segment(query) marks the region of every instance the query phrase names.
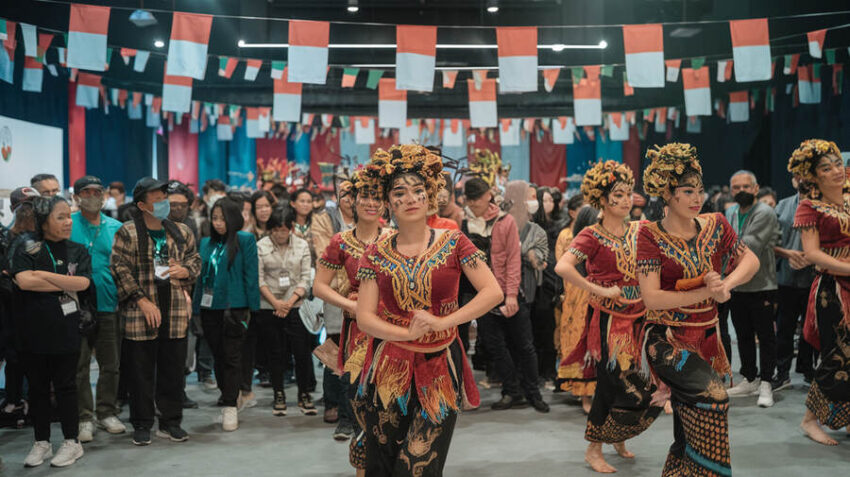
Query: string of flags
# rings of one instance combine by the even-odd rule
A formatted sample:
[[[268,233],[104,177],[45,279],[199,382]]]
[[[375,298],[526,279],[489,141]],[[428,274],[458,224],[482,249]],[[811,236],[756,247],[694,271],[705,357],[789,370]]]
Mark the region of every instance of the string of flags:
[[[747,121],[761,89],[738,91],[712,101],[710,72],[705,57],[686,58],[689,67],[683,66],[683,59],[664,59],[663,24],[623,25],[622,29],[624,46],[623,96],[633,96],[635,88],[661,88],[682,78],[684,110],[690,130],[700,117],[716,113],[732,122]],[[241,116],[224,113],[224,106],[196,108],[192,96],[193,81],[204,81],[209,57],[218,58],[218,76],[231,80],[239,63],[245,61],[244,81],[255,81],[264,65],[263,60],[210,55],[208,51],[213,15],[174,12],[161,95],[144,94],[144,105],[158,120],[148,119],[147,124],[159,126],[159,115],[179,125],[187,113],[200,131],[202,125],[227,116],[225,127],[241,123]],[[71,3],[66,47],[56,46],[58,65],[69,69],[71,81],[77,81],[76,104],[89,108],[116,106],[127,109],[130,116],[141,120],[141,93],[113,88],[109,96],[98,73],[108,70],[114,51],[137,72],[144,72],[151,52],[107,45],[110,7]],[[495,27],[498,55],[498,80],[487,77],[489,70],[475,70],[467,84],[471,128],[499,128],[509,142],[521,131],[518,125],[498,119],[497,95],[538,91],[538,70],[542,76],[544,91],[552,93],[559,78],[562,67],[538,68],[538,29],[534,27]],[[302,84],[327,84],[330,22],[292,20],[288,22],[288,61],[268,61],[274,96],[271,108],[244,108],[253,134],[271,134],[276,131],[269,122],[305,122],[301,108]],[[797,75],[797,81],[786,86],[786,95],[793,95],[794,105],[821,102],[821,63],[800,65],[801,53],[771,57],[768,18],[729,21],[732,50],[731,58],[716,60],[716,83],[766,81],[774,77],[777,60],[783,59],[783,75]],[[398,129],[400,134],[411,135],[414,128],[407,116],[407,92],[433,92],[436,69],[436,26],[400,26],[396,27],[396,65],[394,78],[384,78],[382,69],[367,69],[366,87],[378,90],[378,113],[376,127]],[[602,78],[612,78],[615,65],[592,65],[570,68],[575,114],[551,127],[561,137],[571,128],[604,126],[613,138],[623,137],[623,124],[634,123],[626,112],[602,112]],[[39,33],[37,26],[0,19],[0,79],[12,84],[17,26],[21,33],[25,54],[21,90],[41,92],[44,68],[57,77],[57,64],[47,61],[46,53],[53,43],[54,33]],[[833,95],[842,93],[843,65],[836,62],[836,48],[824,49],[827,28],[807,33],[808,55],[832,67]],[[344,67],[341,82],[342,88],[354,88],[361,69]],[[677,108],[645,110],[644,118],[652,117],[658,129],[667,123],[661,119]],[[441,70],[441,87],[454,89],[458,70]],[[765,89],[765,111],[774,110],[776,87]],[[361,118],[350,122],[355,132],[368,128],[371,123]],[[333,124],[331,115],[321,115],[321,124]],[[241,106],[231,106],[229,111],[241,112]],[[450,138],[458,128],[449,127]],[[125,103],[132,92],[130,106]]]

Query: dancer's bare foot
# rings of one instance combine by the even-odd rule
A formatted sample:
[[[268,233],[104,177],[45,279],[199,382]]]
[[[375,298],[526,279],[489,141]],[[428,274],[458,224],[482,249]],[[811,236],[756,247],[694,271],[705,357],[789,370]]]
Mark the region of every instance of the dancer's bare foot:
[[[591,443],[588,447],[585,454],[585,460],[591,467],[595,471],[601,473],[613,473],[617,472],[616,468],[608,464],[605,460],[602,454],[602,443]]]
[[[816,442],[824,445],[833,446],[838,445],[837,441],[828,436],[819,424],[815,415],[811,411],[807,410],[805,415],[800,425],[801,430],[811,439]]]
[[[365,477],[365,469],[357,469],[356,472],[356,477]]]
[[[591,396],[583,396],[581,397],[582,407],[585,414],[589,414],[592,404],[593,397]]]
[[[623,442],[616,443],[612,444],[614,448],[620,457],[626,458],[630,459],[635,457],[635,454],[626,449],[624,440]]]
[[[673,410],[672,405],[670,400],[667,400],[664,405],[664,413],[668,415],[669,415],[673,413]]]

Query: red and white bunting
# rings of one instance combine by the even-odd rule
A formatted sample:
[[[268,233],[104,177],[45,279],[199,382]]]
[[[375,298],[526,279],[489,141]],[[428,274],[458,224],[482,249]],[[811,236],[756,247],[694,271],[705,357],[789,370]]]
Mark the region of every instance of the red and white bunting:
[[[537,43],[538,33],[536,27],[496,27],[497,37],[499,73],[499,93],[526,92],[532,92],[537,91],[537,70],[538,66]]]
[[[609,133],[610,140],[615,141],[629,141],[629,133],[630,125],[625,119],[623,114],[618,112],[613,113],[609,113],[608,117]]]
[[[425,26],[397,25],[396,30],[397,37],[396,68],[396,89],[401,90],[410,90],[428,92],[432,92],[434,83],[436,48],[437,26]]]
[[[375,134],[375,123],[374,118],[370,117],[351,117],[354,126],[355,144],[374,144],[376,139]]]
[[[329,22],[296,20],[290,20],[289,24],[288,71],[286,80],[293,83],[325,84],[328,64]]]
[[[88,73],[79,73],[77,80],[76,99],[76,105],[90,109],[98,107],[98,102],[100,94],[101,80],[101,76]]]
[[[452,89],[454,88],[458,72],[457,70],[441,70],[442,78],[442,84],[443,88],[448,89]]]
[[[666,60],[665,63],[667,70],[666,78],[667,82],[671,82],[676,83],[678,80],[682,59],[675,59],[673,60]]]
[[[218,76],[230,79],[239,61],[237,58],[233,57],[219,56],[219,63]]]
[[[465,143],[464,122],[458,119],[442,119],[442,147],[463,147]],[[495,95],[495,85],[491,86]],[[487,81],[491,81],[495,82],[495,80],[485,80]]]
[[[520,145],[520,119],[515,119],[505,118],[500,120],[499,137],[501,146],[516,146]]]
[[[709,116],[713,113],[711,111],[710,74],[708,66],[703,66],[698,69],[686,68],[682,70],[682,74],[684,90],[684,96],[686,115],[691,116],[704,115]]]
[[[717,64],[717,77],[716,79],[718,83],[726,82],[731,79],[732,75],[734,60],[719,60]]]
[[[823,46],[825,41],[826,29],[816,30],[818,31],[807,32],[807,38],[809,49],[809,54],[814,58],[822,58]]]
[[[75,4],[71,4],[70,13],[67,52],[67,67],[97,71],[104,71],[107,60],[107,36],[110,12],[110,7]]]
[[[744,82],[761,81],[771,79],[771,67],[770,44],[768,22],[767,18],[730,21],[730,29],[733,48],[733,56],[736,82]]]
[[[579,83],[573,85],[573,91],[575,115],[575,122],[577,126],[602,126],[601,91],[600,79],[583,78]]]
[[[404,144],[421,143],[420,132],[420,124],[419,120],[415,120],[407,119],[404,127],[400,128],[399,133],[399,144]]]
[[[42,91],[43,75],[43,64],[34,57],[25,57],[22,81],[22,89],[23,91],[40,93]]]
[[[274,121],[299,122],[301,115],[301,106],[302,84],[290,82],[286,80],[287,76],[286,71],[281,79],[274,81],[273,115]]]
[[[482,81],[480,89],[475,89],[475,80],[467,80],[468,86],[470,121],[472,127],[496,127],[498,123],[497,116],[496,87],[496,83],[495,79],[486,79]]]
[[[749,119],[749,96],[748,91],[744,90],[745,91],[731,92],[729,94],[729,101],[728,114],[730,122],[747,122]]]
[[[819,69],[820,65],[799,66],[797,70],[798,76],[798,82],[799,102],[802,104],[816,104],[821,102],[821,86],[820,73]]]
[[[175,76],[166,73],[163,80],[162,101],[162,107],[163,111],[182,113],[190,112],[191,108],[192,85],[193,81],[191,77]],[[167,63],[164,69],[168,70]]]
[[[559,117],[553,122],[552,129],[553,144],[571,144],[575,141],[576,126],[573,117]]]
[[[172,76],[186,76],[203,81],[206,72],[208,43],[213,19],[213,15],[193,14],[174,11],[167,60],[167,73]]]
[[[217,118],[216,128],[217,138],[220,141],[232,141],[233,137],[233,128],[231,124],[230,117],[225,114]]]
[[[643,25],[629,25],[623,26],[623,32],[626,70],[629,84],[633,87],[664,87],[665,78],[664,65],[663,31],[662,24],[647,24]]]
[[[407,91],[396,89],[396,80],[391,78],[381,78],[379,84],[378,120],[380,128],[403,128],[407,118]]]
[[[547,93],[552,92],[559,76],[561,68],[549,68],[542,70],[544,81],[544,88]]]

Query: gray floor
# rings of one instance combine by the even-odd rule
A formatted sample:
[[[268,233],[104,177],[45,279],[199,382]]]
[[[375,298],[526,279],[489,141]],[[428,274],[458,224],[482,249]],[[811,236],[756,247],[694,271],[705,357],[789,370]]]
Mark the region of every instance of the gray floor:
[[[309,417],[300,415],[294,403],[295,388],[289,388],[290,416],[273,418],[270,411],[271,391],[258,388],[259,406],[240,412],[240,430],[225,434],[215,422],[220,410],[214,406],[218,393],[205,392],[195,383],[188,386],[189,395],[201,404],[200,409],[185,412],[184,426],[192,437],[187,443],[177,444],[158,439],[149,447],[139,448],[132,446],[129,434],[114,436],[99,431],[93,442],[85,445],[85,456],[69,469],[52,469],[46,465],[33,469],[23,469],[22,462],[32,443],[32,429],[0,429],[0,453],[5,465],[3,475],[57,475],[93,477],[122,475],[145,476],[233,476],[237,475],[334,476],[354,475],[347,461],[347,443],[333,442],[331,434],[333,427],[322,422],[321,416]],[[466,413],[459,420],[445,472],[446,476],[595,476],[583,462],[585,417],[577,405],[567,403],[564,394],[545,393],[544,397],[552,406],[552,413],[543,415],[529,408],[497,412],[489,409],[489,404],[498,398],[498,390],[482,390],[484,405],[480,410]],[[800,433],[797,426],[804,411],[805,390],[800,376],[795,376],[794,388],[777,393],[775,406],[769,409],[757,408],[754,397],[734,399],[730,412],[733,469],[738,476],[796,477],[806,475],[847,476],[850,459],[850,440],[842,432],[832,433],[842,444],[831,448],[814,444]],[[667,449],[672,440],[672,417],[662,415],[647,432],[627,444],[638,457],[631,462],[617,457],[609,446],[605,450],[609,463],[620,469],[619,476],[660,476]],[[54,423],[53,440],[55,449],[61,441],[61,429]]]

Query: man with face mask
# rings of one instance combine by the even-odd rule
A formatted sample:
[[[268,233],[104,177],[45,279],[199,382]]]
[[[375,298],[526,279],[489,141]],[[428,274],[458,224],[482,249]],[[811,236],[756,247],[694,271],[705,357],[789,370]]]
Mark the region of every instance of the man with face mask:
[[[190,316],[189,295],[191,288],[200,272],[200,259],[192,232],[186,225],[167,220],[170,210],[167,193],[167,183],[150,177],[139,179],[133,190],[133,196],[137,209],[132,220],[125,223],[116,234],[111,257],[111,269],[117,288],[120,314],[124,322],[124,338],[122,345],[127,351],[126,355],[130,394],[130,421],[134,428],[133,443],[140,446],[150,444],[156,408],[160,414],[157,436],[176,442],[184,442],[189,436],[181,427],[188,321]]]
[[[72,214],[72,231],[70,240],[86,247],[92,259],[92,276],[97,294],[97,327],[94,334],[82,338],[77,373],[79,424],[79,442],[92,441],[95,430],[95,409],[97,426],[112,434],[124,433],[126,429],[117,416],[120,412],[117,402],[119,364],[120,326],[116,312],[118,303],[116,286],[109,269],[110,258],[115,234],[123,224],[102,212],[105,199],[104,188],[99,177],[85,176],[74,182],[74,199],[80,210]],[[94,404],[90,382],[90,366],[93,353],[97,361],[99,372],[96,388],[96,407]]]
[[[777,216],[771,207],[755,199],[759,189],[755,175],[751,172],[741,170],[732,175],[730,182],[730,189],[736,203],[726,211],[727,219],[742,242],[748,246],[757,256],[761,265],[758,272],[749,282],[733,289],[730,304],[732,322],[736,330],[741,366],[740,372],[745,379],[728,390],[729,397],[758,395],[757,404],[761,407],[771,407],[774,402],[771,382],[776,364],[776,336],[774,326],[774,316],[777,299],[777,279],[774,247],[777,243],[780,234]],[[759,349],[758,367],[756,361],[756,337],[758,337]]]

